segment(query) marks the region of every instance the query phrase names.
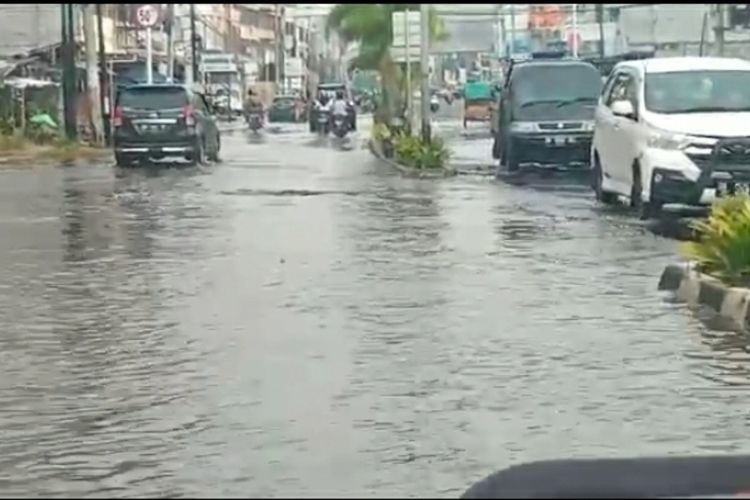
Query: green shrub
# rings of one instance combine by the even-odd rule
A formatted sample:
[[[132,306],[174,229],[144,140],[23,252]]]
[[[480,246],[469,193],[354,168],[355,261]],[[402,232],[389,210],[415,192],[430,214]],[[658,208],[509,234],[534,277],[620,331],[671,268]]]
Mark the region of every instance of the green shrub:
[[[372,131],[372,138],[376,141],[381,142],[387,140],[391,138],[391,134],[390,130],[387,125],[382,123],[378,123],[373,126]]]
[[[714,276],[733,286],[750,284],[750,197],[743,195],[726,198],[716,202],[706,220],[697,221],[692,226],[698,236],[698,241],[685,243],[682,249],[685,256],[695,261],[700,271]]]
[[[429,143],[424,143],[420,137],[404,134],[399,134],[394,137],[396,157],[397,161],[409,167],[424,169],[429,169],[444,168],[450,156],[450,152],[445,146],[442,140],[435,138]]]
[[[442,140],[434,137],[430,144],[422,144],[418,161],[420,168],[430,169],[439,168],[443,168],[446,164],[450,156],[450,151],[445,146]]]

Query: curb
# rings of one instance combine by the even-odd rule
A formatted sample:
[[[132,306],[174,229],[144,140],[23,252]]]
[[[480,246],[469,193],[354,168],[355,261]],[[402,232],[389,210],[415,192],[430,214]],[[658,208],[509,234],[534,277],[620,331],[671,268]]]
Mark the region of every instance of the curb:
[[[731,321],[744,330],[750,330],[750,288],[730,287],[713,277],[696,271],[691,264],[669,264],[663,272],[657,289],[675,292],[678,299],[692,306],[700,305],[705,306],[715,311],[718,315]]]
[[[401,173],[405,177],[425,179],[437,179],[451,177],[457,175],[458,173],[455,169],[449,168],[445,168],[438,171],[423,170],[405,166],[385,157],[376,145],[375,141],[371,140],[368,140],[368,145],[371,152],[378,159]]]

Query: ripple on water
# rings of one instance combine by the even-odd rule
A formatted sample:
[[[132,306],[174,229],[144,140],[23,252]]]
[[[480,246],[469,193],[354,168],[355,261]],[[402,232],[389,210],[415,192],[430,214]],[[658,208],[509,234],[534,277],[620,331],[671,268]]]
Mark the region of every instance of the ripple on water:
[[[621,214],[598,211],[585,191],[540,189],[462,177],[437,183],[402,179],[382,173],[364,152],[305,147],[291,136],[284,150],[294,168],[284,172],[268,138],[251,145],[242,133],[225,137],[227,167],[117,172],[74,169],[54,171],[44,179],[31,172],[4,173],[0,210],[0,376],[0,480],[4,495],[107,496],[398,496],[456,496],[475,479],[511,463],[543,458],[745,451],[748,345],[745,337],[705,326],[691,311],[655,290],[662,267],[674,259],[675,243],[654,236]]]

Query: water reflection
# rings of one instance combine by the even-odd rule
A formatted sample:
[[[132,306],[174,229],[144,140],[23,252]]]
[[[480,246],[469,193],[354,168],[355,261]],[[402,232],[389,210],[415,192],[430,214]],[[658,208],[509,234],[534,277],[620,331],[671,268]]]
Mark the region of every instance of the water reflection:
[[[282,156],[275,142],[250,147],[242,134],[225,137],[225,164],[199,169],[82,169],[4,174],[0,189],[0,405],[0,484],[4,495],[173,496],[341,496],[458,495],[471,481],[512,462],[558,457],[636,455],[745,449],[748,348],[745,338],[704,327],[686,307],[669,302],[655,289],[659,273],[675,256],[675,242],[655,237],[630,219],[597,210],[587,192],[518,188],[468,177],[439,182],[402,179],[375,165],[366,152],[306,147],[307,135],[286,134]]]

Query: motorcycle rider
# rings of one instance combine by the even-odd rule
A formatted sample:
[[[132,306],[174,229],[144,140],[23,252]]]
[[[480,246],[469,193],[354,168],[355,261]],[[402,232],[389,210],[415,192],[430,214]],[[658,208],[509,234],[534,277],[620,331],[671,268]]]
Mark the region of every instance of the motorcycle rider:
[[[314,116],[318,117],[320,112],[326,112],[330,111],[330,101],[328,97],[325,92],[319,91],[317,95],[313,104],[313,108],[316,113]],[[330,126],[330,120],[326,126],[326,127]]]
[[[249,120],[250,115],[256,113],[260,114],[262,116],[264,111],[263,104],[255,94],[253,89],[249,89],[247,95],[244,108],[245,108],[246,118]]]
[[[348,106],[346,101],[344,95],[343,91],[339,90],[336,94],[335,98],[331,106],[331,113],[332,117],[340,116],[344,118],[344,122],[349,128],[348,111]]]

